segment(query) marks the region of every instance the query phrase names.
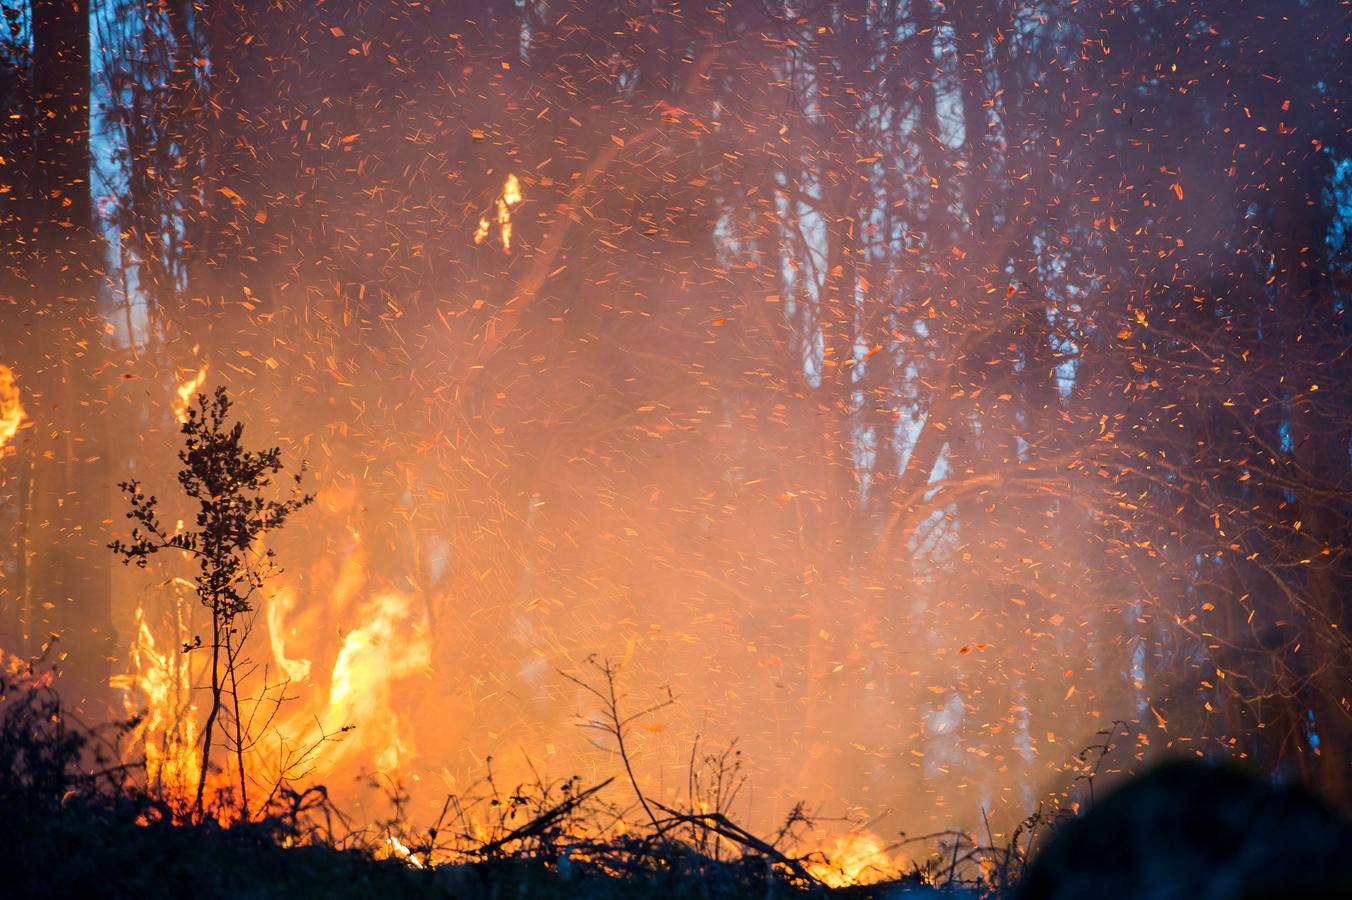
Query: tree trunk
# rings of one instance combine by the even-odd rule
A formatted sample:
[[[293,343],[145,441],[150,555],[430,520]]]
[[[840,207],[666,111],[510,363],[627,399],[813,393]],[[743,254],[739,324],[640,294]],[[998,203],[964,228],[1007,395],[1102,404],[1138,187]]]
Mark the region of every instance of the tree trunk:
[[[107,398],[98,386],[102,333],[97,300],[97,248],[91,204],[89,126],[90,80],[89,10],[87,0],[34,0],[32,7],[34,105],[37,111],[31,208],[33,241],[20,345],[27,353],[30,429],[25,443],[32,460],[32,502],[26,551],[32,559],[30,608],[34,610],[35,642],[47,633],[60,637],[55,657],[64,661],[63,693],[70,706],[93,713],[103,713],[113,639],[107,537],[109,487],[105,409]]]

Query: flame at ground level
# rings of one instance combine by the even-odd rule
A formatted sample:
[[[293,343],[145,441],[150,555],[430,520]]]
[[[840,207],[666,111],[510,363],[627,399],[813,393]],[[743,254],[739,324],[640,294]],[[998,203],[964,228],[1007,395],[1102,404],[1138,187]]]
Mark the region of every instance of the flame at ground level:
[[[418,690],[415,679],[430,670],[432,658],[424,601],[413,592],[372,587],[371,563],[361,534],[342,528],[344,552],[320,562],[306,574],[326,591],[326,603],[306,608],[294,583],[270,591],[263,599],[258,622],[264,625],[270,659],[253,668],[248,689],[241,689],[252,718],[264,719],[273,711],[272,725],[247,750],[251,817],[262,812],[270,783],[302,771],[307,779],[327,783],[339,801],[356,797],[342,786],[346,777],[377,774],[399,789],[405,778],[419,779],[413,730],[397,710]],[[192,614],[196,603],[191,583],[177,578],[169,585],[177,595],[173,608],[159,617],[138,606],[124,672],[112,680],[137,723],[130,735],[128,759],[143,755],[149,782],[178,815],[188,815],[200,773],[202,703],[192,697],[205,681],[205,648],[194,647]],[[832,887],[897,878],[907,861],[871,832],[854,830],[838,837],[820,830],[791,850],[814,878]],[[218,746],[207,781],[209,800],[235,797],[237,770],[231,755]],[[420,868],[431,864],[407,834],[387,829],[379,842],[379,853]],[[468,813],[464,826],[470,844],[489,842],[498,832],[487,809]],[[320,498],[340,521],[351,497],[338,492]],[[601,840],[630,828],[622,819],[592,834],[584,824],[579,833]],[[633,752],[644,758],[642,742],[666,730],[646,722]],[[497,764],[504,786],[519,774],[511,760]],[[455,787],[455,776],[444,774],[437,789]],[[223,806],[216,814],[224,825],[232,818]],[[334,640],[332,650],[325,650],[326,637]]]
[[[129,649],[127,671],[111,678],[111,687],[123,692],[123,707],[136,724],[129,735],[132,747],[137,747],[144,756],[148,783],[179,812],[186,811],[195,792],[201,770],[198,752],[197,708],[192,699],[192,680],[189,657],[172,645],[163,651],[159,648],[143,607],[138,607],[135,613],[135,636]],[[181,617],[176,617],[175,630],[182,633]]]
[[[904,855],[892,851],[875,835],[869,832],[855,830],[836,839],[830,849],[826,849],[826,838],[821,841],[822,849],[813,854],[807,868],[810,874],[829,887],[842,887],[858,884],[868,884],[899,878],[906,868],[907,860]]]
[[[331,799],[378,843],[391,834],[427,865],[446,861],[446,854],[428,856],[416,830],[436,819],[449,793],[462,799],[484,793],[483,777],[491,772],[499,797],[575,775],[584,786],[623,772],[613,744],[602,733],[599,753],[576,724],[605,720],[595,700],[557,675],[586,666],[570,647],[614,652],[623,665],[622,695],[635,711],[651,702],[659,686],[674,680],[678,703],[655,717],[634,721],[629,748],[640,785],[668,807],[685,807],[691,737],[745,738],[755,802],[728,809],[732,818],[760,834],[771,834],[800,799],[830,818],[858,793],[842,788],[841,766],[812,768],[821,734],[809,745],[791,735],[773,745],[746,714],[744,692],[786,680],[788,666],[767,647],[743,642],[751,677],[719,669],[683,669],[677,652],[688,651],[687,663],[716,657],[694,640],[695,628],[724,621],[714,616],[698,622],[636,629],[626,620],[602,622],[584,602],[565,608],[546,594],[484,610],[410,575],[401,533],[374,529],[360,490],[349,480],[322,481],[311,514],[292,530],[268,538],[289,568],[269,581],[249,619],[243,719],[261,723],[245,755],[251,818],[263,809],[280,777],[299,787],[322,783]],[[188,581],[147,583],[118,686],[128,692],[128,709],[145,713],[130,756],[145,755],[152,779],[181,809],[189,809],[200,762],[209,647],[179,651],[204,633],[205,614]],[[909,863],[872,832],[854,831],[851,823],[830,819],[783,847],[826,884],[850,884],[895,876]],[[229,731],[218,732],[207,781],[209,799],[238,797],[238,760],[222,743]],[[465,848],[499,835],[490,809],[466,813]],[[935,752],[927,759],[912,752],[905,761],[939,782],[955,762]],[[915,829],[919,815],[873,824],[877,834]],[[167,585],[183,594],[173,607],[157,613],[155,593]],[[410,831],[385,828],[396,795]],[[932,715],[962,716],[962,707],[945,698],[933,700]],[[962,810],[936,801],[922,810],[936,818],[961,817]],[[1021,819],[1020,797],[996,798]],[[895,797],[880,790],[872,798],[876,807],[893,805]],[[792,708],[767,706],[766,714],[790,718]],[[610,791],[617,803],[626,800],[623,781]],[[726,711],[705,701],[726,696]],[[427,571],[446,563],[429,555]],[[406,859],[392,843],[384,851]]]

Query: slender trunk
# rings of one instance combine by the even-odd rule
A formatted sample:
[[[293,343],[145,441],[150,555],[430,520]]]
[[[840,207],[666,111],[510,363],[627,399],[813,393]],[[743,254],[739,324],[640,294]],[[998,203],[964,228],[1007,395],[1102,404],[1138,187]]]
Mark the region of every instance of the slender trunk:
[[[860,323],[857,294],[862,233],[860,183],[821,166],[817,172],[824,214],[831,225],[817,312],[823,347],[819,388],[809,393],[819,442],[817,475],[820,503],[810,516],[813,581],[809,588],[806,686],[802,733],[811,742],[799,776],[801,784],[821,783],[827,773],[838,768],[825,753],[856,742],[854,713],[861,698],[864,665],[859,653],[861,621],[873,619],[861,607],[855,561],[858,535],[864,524],[854,457],[854,352]],[[841,24],[832,42],[816,57],[815,77],[825,115],[820,118],[820,133],[807,139],[834,147],[839,158],[855,158],[867,152],[854,126],[859,116],[854,97],[866,78],[866,65],[873,51],[867,27],[867,5],[854,0],[840,4]],[[803,247],[804,256],[809,256],[813,248]]]
[[[31,211],[35,236],[25,329],[18,342],[32,354],[26,365],[34,426],[25,442],[32,462],[32,591],[24,600],[39,621],[33,623],[58,637],[68,658],[64,691],[70,706],[101,716],[113,643],[109,559],[104,548],[110,484],[106,402],[96,375],[101,369],[102,331],[97,299],[98,248],[90,192],[89,104],[90,100],[89,6],[87,0],[34,0],[32,7],[34,105],[37,113]]]
[[[204,728],[199,777],[194,805],[194,817],[200,821],[203,815],[205,786],[208,775],[215,724],[221,708],[222,686],[220,675],[221,627],[220,613],[213,603],[212,619],[211,704]]]
[[[241,819],[246,822],[249,818],[249,809],[247,795],[246,771],[244,757],[244,734],[240,709],[237,675],[237,665],[236,654],[238,650],[227,633],[226,643],[227,647],[227,673],[229,677],[234,721],[235,756],[240,780],[240,800],[239,807]]]
[[[16,577],[17,591],[15,615],[16,619],[16,649],[26,657],[32,653],[31,635],[32,623],[30,553],[31,484],[31,466],[28,458],[19,455],[17,462],[19,470],[16,551]]]
[[[988,94],[988,30],[994,23],[993,11],[978,0],[969,4],[965,3],[957,6],[958,17],[955,26],[964,128],[964,149],[967,160],[965,202],[970,223],[974,232],[982,216],[990,214],[986,208],[991,156],[988,137],[989,119],[987,106]]]

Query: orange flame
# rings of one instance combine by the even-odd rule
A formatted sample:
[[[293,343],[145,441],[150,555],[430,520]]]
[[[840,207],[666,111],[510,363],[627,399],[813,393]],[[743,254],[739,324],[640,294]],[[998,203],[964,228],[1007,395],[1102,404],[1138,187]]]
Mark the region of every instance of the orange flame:
[[[123,704],[128,715],[138,717],[136,726],[131,733],[131,744],[141,748],[145,758],[147,779],[161,797],[185,811],[194,793],[200,772],[200,762],[195,745],[197,741],[196,707],[191,701],[192,684],[187,657],[173,646],[160,651],[142,607],[135,611],[135,637],[128,651],[129,670],[110,679],[111,688],[123,691]],[[179,630],[186,635],[186,628],[180,617]]]
[[[396,592],[376,594],[361,612],[366,623],[348,633],[335,661],[329,693],[328,720],[338,724],[383,722],[381,727],[357,732],[364,737],[356,741],[372,750],[375,764],[383,770],[394,770],[412,754],[412,747],[391,707],[394,681],[426,669],[431,663],[430,643],[424,625],[414,610],[412,598]]]
[[[300,657],[290,658],[286,645],[287,628],[285,621],[296,606],[296,593],[290,588],[283,588],[271,593],[265,608],[269,639],[273,655],[280,669],[290,681],[298,683],[303,682],[309,677],[312,667],[311,659]]]
[[[819,851],[820,858],[807,863],[807,870],[827,887],[835,888],[874,883],[899,878],[906,861],[902,854],[890,855],[887,847],[879,838],[867,831],[854,831],[837,839],[832,849]]]
[[[513,232],[511,217],[511,208],[523,201],[523,196],[518,178],[513,174],[508,174],[502,193],[495,203],[496,211],[496,221],[504,251],[510,252]],[[475,244],[480,244],[488,238],[492,224],[487,216],[481,216],[473,238]]]
[[[371,585],[367,553],[361,533],[348,526],[343,531],[342,550],[318,562],[309,576],[320,602],[303,602],[297,585],[270,586],[264,610],[272,658],[291,684],[303,689],[277,729],[287,737],[311,746],[321,733],[331,735],[351,724],[357,729],[337,743],[325,743],[315,764],[318,771],[329,772],[341,766],[373,766],[387,772],[398,770],[413,754],[413,742],[408,728],[395,711],[399,697],[395,691],[400,680],[428,669],[432,659],[423,598]],[[323,660],[329,652],[312,637],[331,628],[333,616],[356,626],[342,636],[329,673],[327,693],[322,688]],[[338,488],[323,493],[320,502],[337,519],[349,513],[356,494]]]
[[[20,394],[14,372],[4,364],[0,362],[0,450],[13,439],[25,418],[24,411],[20,401]]]
[[[512,228],[510,211],[511,207],[521,202],[522,196],[518,180],[514,174],[509,174],[506,181],[502,197],[497,203],[498,221],[502,243],[505,251],[511,251]]]
[[[210,367],[204,363],[199,368],[194,376],[186,379],[179,384],[176,389],[177,398],[174,404],[175,415],[179,422],[185,422],[187,418],[187,412],[194,396],[204,382]]]

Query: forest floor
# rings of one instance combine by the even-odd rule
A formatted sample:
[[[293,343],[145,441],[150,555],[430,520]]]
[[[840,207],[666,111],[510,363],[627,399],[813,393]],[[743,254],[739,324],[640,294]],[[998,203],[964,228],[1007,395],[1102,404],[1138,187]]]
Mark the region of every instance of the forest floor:
[[[332,803],[324,787],[279,783],[260,812],[242,815],[228,788],[193,804],[190,791],[168,789],[146,773],[145,759],[128,761],[121,745],[132,722],[89,728],[64,710],[52,676],[32,666],[0,667],[0,900],[67,898],[237,900],[257,898],[361,898],[482,900],[577,897],[604,900],[775,898],[878,898],[935,894],[934,881],[954,882],[960,864],[971,868],[972,855],[944,854],[944,861],[877,885],[830,886],[840,878],[812,870],[825,862],[780,849],[809,820],[796,810],[774,839],[761,839],[729,819],[718,802],[699,813],[668,808],[645,797],[631,777],[626,801],[600,800],[600,792],[618,777],[584,789],[576,781],[499,791],[480,798],[450,798],[460,818],[420,830],[405,823],[398,797],[392,797],[394,818],[382,824],[354,824]],[[636,804],[647,813],[646,823],[627,825]]]
[[[355,898],[486,900],[576,898],[583,900],[807,900],[874,900],[929,897],[1076,900],[1097,897],[1333,900],[1352,896],[1352,825],[1333,807],[1300,785],[1217,761],[1174,758],[1126,778],[1077,814],[1040,812],[1027,818],[1004,846],[978,846],[957,833],[907,875],[874,884],[831,886],[838,879],[780,847],[806,819],[797,811],[772,839],[756,837],[720,812],[674,810],[645,797],[631,777],[628,785],[650,826],[599,827],[597,823],[627,821],[625,806],[588,805],[614,778],[589,788],[539,786],[491,795],[484,801],[498,818],[483,830],[453,823],[419,830],[403,827],[401,815],[377,827],[352,826],[320,787],[278,790],[265,815],[242,816],[229,802],[181,807],[145,787],[144,765],[121,763],[99,731],[70,725],[48,680],[0,671],[0,900],[69,898],[235,900],[345,900]]]
[[[940,891],[913,881],[838,888],[803,884],[771,870],[763,861],[719,863],[690,856],[666,870],[645,863],[639,873],[609,874],[584,864],[515,856],[420,870],[399,859],[380,859],[368,851],[342,850],[320,845],[286,847],[264,826],[217,827],[164,824],[139,825],[102,809],[73,806],[54,810],[11,801],[0,803],[0,830],[8,835],[0,843],[0,895],[8,898],[99,897],[113,900],[193,897],[197,900],[248,900],[266,898],[345,900],[352,898],[491,900],[511,898],[584,898],[602,900],[777,898],[880,898],[940,896]],[[942,896],[979,896],[944,890]]]

